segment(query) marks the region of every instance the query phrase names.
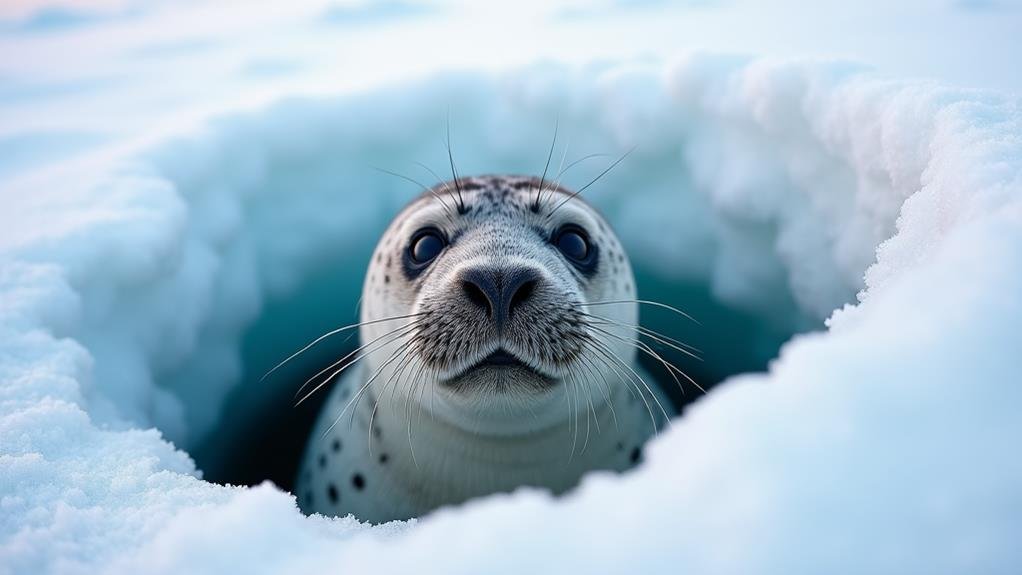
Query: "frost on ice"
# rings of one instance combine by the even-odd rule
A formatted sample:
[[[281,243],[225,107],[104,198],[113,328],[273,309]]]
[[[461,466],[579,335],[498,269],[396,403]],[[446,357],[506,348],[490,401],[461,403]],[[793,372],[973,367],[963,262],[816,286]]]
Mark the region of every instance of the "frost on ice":
[[[1018,101],[995,95],[880,80],[845,66],[691,57],[671,67],[535,68],[504,75],[462,74],[334,98],[297,99],[210,123],[202,130],[8,179],[0,232],[0,570],[62,572],[465,572],[1014,572],[1022,566],[1022,458],[1014,456],[1022,430],[1022,365],[1016,336],[1022,317],[1022,126]],[[455,147],[461,172],[534,170],[556,113],[571,138],[569,156],[637,150],[589,196],[615,223],[641,275],[705,284],[716,299],[793,334],[826,319],[826,329],[790,340],[767,373],[734,377],[701,401],[650,446],[646,464],[628,476],[593,475],[575,493],[557,500],[535,490],[494,497],[408,523],[375,527],[299,514],[290,496],[268,485],[247,489],[204,483],[186,451],[224,424],[223,401],[241,377],[240,339],[267,303],[296,290],[318,268],[346,251],[367,250],[390,215],[416,190],[371,168],[442,164],[441,126],[447,105],[454,111]],[[357,293],[361,262],[352,261],[351,293]]]

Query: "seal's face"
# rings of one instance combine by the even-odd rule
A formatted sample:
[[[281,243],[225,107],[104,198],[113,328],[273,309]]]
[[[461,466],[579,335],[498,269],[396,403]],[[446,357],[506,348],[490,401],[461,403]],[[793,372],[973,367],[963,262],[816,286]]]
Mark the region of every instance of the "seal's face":
[[[541,183],[537,178],[487,176],[445,183],[414,201],[395,219],[378,245],[364,288],[362,314],[362,338],[374,397],[398,397],[408,406],[424,407],[462,429],[499,434],[522,432],[547,426],[602,402],[608,391],[599,383],[627,378],[634,352],[634,326],[637,318],[632,271],[620,243],[604,219],[565,189]]]

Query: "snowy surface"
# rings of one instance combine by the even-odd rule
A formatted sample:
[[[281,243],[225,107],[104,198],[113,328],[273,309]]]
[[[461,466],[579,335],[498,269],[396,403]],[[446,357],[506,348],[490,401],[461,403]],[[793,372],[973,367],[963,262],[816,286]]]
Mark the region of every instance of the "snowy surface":
[[[0,125],[25,153],[23,162],[3,164],[0,230],[0,573],[367,572],[1015,573],[1022,567],[1022,458],[1015,456],[1022,433],[1022,363],[1017,334],[1022,318],[1022,113],[1018,97],[918,81],[893,81],[855,64],[691,55],[663,64],[653,61],[485,66],[405,80],[362,73],[342,86],[284,88],[277,83],[236,106],[196,108],[194,102],[227,102],[239,90],[211,83],[205,95],[146,92],[148,74],[128,70],[126,83],[62,92],[59,86],[5,90]],[[734,378],[703,399],[650,447],[643,467],[626,477],[592,476],[574,493],[557,501],[538,491],[491,498],[413,522],[375,527],[300,515],[290,496],[268,485],[244,490],[205,483],[185,451],[230,416],[219,409],[241,375],[240,340],[267,302],[293,292],[316,270],[371,242],[381,225],[415,189],[371,167],[414,171],[414,161],[442,166],[441,126],[450,108],[461,171],[527,171],[542,160],[555,114],[569,139],[568,158],[637,149],[589,198],[610,215],[642,273],[706,284],[720,301],[791,329],[826,318],[827,330],[793,338],[767,372]],[[137,18],[130,2],[97,2],[96,24],[58,18],[56,33],[7,32],[6,47],[38,43],[33,54],[57,60],[54,37],[72,44],[105,25],[104,47],[132,30],[118,19]],[[87,133],[73,153],[49,150],[65,130]],[[20,78],[32,62],[4,56],[6,76]],[[603,167],[597,159],[565,178],[570,186]],[[204,60],[202,43],[185,49],[182,64]],[[259,51],[235,40],[233,61]],[[154,118],[165,107],[182,113]]]

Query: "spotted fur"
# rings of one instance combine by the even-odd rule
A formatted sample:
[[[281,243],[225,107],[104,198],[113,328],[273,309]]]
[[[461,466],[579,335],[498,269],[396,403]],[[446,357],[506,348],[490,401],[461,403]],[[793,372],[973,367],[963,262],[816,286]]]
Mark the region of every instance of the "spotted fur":
[[[306,448],[297,484],[298,501],[304,512],[354,516],[372,522],[414,517],[444,505],[525,485],[542,487],[558,493],[572,488],[584,473],[595,469],[624,470],[640,461],[642,444],[670,415],[668,403],[635,361],[635,331],[625,326],[636,325],[638,311],[633,303],[599,304],[635,298],[634,280],[626,253],[605,219],[568,190],[528,176],[480,176],[443,183],[411,202],[393,221],[376,247],[364,282],[361,321],[360,337],[365,357],[343,373],[321,413]],[[484,268],[505,274],[528,273],[534,281],[528,295],[508,316],[499,329],[484,309],[469,302],[463,288],[470,270]],[[566,224],[586,231],[596,255],[594,266],[583,270],[566,259],[552,243],[553,234]],[[445,235],[447,246],[428,267],[409,264],[410,243],[417,231],[427,227]],[[500,348],[520,359],[521,366],[477,367],[481,360]]]

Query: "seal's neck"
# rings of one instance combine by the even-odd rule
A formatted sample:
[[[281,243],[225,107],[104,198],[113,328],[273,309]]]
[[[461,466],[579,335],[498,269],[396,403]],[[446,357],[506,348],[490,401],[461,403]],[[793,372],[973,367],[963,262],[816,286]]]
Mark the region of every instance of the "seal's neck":
[[[635,409],[635,402],[622,387],[617,393],[611,393],[599,406],[579,405],[568,413],[561,424],[518,435],[485,435],[473,433],[429,414],[425,409],[399,401],[381,401],[375,418],[385,429],[402,431],[375,439],[392,457],[394,463],[388,470],[393,480],[418,499],[423,508],[430,508],[496,492],[507,492],[521,486],[536,486],[560,493],[576,485],[583,474],[596,469],[623,470],[631,465],[627,451],[654,431],[644,410]]]

